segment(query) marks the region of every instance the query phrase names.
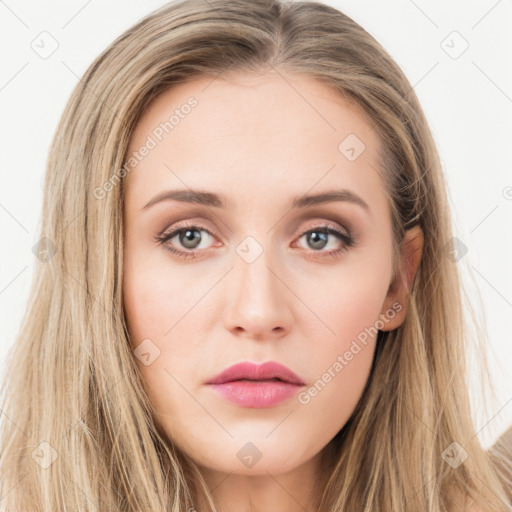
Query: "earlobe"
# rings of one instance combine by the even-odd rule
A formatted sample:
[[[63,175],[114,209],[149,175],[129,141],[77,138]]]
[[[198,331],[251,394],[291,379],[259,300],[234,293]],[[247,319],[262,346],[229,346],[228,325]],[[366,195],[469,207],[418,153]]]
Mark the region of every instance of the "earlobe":
[[[386,315],[386,311],[390,309],[393,303],[397,303],[401,305],[400,311],[390,320],[386,322],[384,330],[392,330],[401,325],[405,318],[410,294],[423,252],[424,237],[423,232],[420,226],[416,225],[408,230],[401,245],[402,272],[398,271],[391,282],[381,313],[381,317]]]

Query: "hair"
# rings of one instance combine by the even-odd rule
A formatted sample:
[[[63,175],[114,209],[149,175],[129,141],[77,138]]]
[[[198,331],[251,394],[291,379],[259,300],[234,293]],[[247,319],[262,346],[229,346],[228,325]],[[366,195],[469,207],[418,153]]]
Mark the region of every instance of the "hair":
[[[146,16],[112,42],[93,62],[71,94],[52,141],[46,169],[40,237],[49,257],[36,259],[29,299],[16,341],[10,349],[2,389],[2,426],[0,450],[1,505],[5,510],[156,511],[217,510],[198,467],[160,429],[133,358],[122,300],[124,172],[128,146],[138,120],[151,101],[166,89],[195,77],[274,72],[311,77],[329,86],[356,106],[382,140],[381,173],[390,204],[395,270],[404,275],[400,249],[406,230],[419,224],[424,234],[423,254],[410,294],[406,319],[395,331],[379,331],[371,373],[363,394],[350,419],[325,448],[327,473],[318,501],[318,510],[388,512],[400,510],[442,511],[458,510],[455,495],[487,511],[511,510],[511,482],[504,451],[486,452],[479,442],[472,417],[466,352],[475,345],[484,383],[489,381],[484,344],[477,344],[482,328],[464,314],[465,297],[459,266],[447,255],[453,241],[450,210],[439,156],[420,103],[403,72],[380,44],[355,21],[332,7],[316,2],[264,0],[189,0],[168,3]],[[456,468],[446,462],[446,449],[466,450],[467,458]],[[98,198],[98,187],[107,192]]]

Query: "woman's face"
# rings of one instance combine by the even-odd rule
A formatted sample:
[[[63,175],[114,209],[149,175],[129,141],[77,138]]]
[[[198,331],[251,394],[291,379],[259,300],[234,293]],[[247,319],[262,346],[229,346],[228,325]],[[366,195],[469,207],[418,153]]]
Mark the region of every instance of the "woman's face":
[[[279,473],[310,464],[347,421],[359,401],[370,372],[377,330],[393,330],[402,320],[406,308],[387,292],[392,279],[392,232],[388,204],[379,173],[378,136],[351,105],[331,89],[311,78],[270,74],[233,76],[228,80],[201,77],[174,87],[156,98],[139,121],[130,144],[131,170],[127,175],[125,205],[124,302],[134,356],[157,415],[157,423],[181,449],[203,467],[227,473],[255,474]],[[206,383],[231,365],[243,362],[258,364],[270,361],[285,365],[300,378],[302,386],[261,380],[216,386]],[[157,240],[179,228],[184,229],[161,243]],[[321,194],[338,194],[326,202]],[[179,197],[164,196],[181,190]]]

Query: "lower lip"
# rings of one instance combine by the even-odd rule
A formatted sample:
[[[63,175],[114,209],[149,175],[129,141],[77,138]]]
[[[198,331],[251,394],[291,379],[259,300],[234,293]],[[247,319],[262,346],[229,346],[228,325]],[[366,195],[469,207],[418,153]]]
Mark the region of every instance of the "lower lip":
[[[223,396],[227,400],[244,407],[253,408],[257,408],[272,407],[296,394],[302,386],[281,381],[248,381],[240,380],[219,384],[211,384],[210,386]]]

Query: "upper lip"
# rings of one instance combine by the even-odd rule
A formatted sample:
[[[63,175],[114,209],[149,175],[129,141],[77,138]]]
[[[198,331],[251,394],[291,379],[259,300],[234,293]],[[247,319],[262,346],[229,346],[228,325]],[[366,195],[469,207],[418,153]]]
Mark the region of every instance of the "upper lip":
[[[227,368],[212,379],[207,382],[207,384],[222,384],[228,382],[242,379],[259,380],[266,380],[276,378],[286,382],[298,385],[304,385],[303,380],[287,367],[279,363],[270,361],[259,365],[248,362],[238,363]]]

